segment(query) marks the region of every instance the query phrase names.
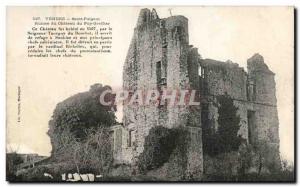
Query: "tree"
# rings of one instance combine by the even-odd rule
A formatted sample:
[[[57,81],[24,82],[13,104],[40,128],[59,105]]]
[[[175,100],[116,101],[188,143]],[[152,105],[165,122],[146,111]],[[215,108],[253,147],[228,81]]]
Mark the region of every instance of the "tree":
[[[114,112],[116,110],[116,106],[113,105],[109,106],[104,106],[99,102],[99,98],[102,93],[107,90],[111,90],[110,86],[103,86],[100,84],[96,84],[92,86],[88,92],[80,93],[70,97],[60,103],[58,103],[53,113],[52,118],[49,122],[49,128],[48,135],[50,136],[52,147],[52,155],[55,156],[56,152],[62,151],[63,144],[59,141],[62,134],[68,131],[73,135],[77,142],[84,142],[89,134],[84,132],[88,129],[103,127],[109,127],[116,123],[116,118]],[[112,94],[105,98],[108,101],[114,101],[114,96]]]
[[[238,107],[234,106],[233,100],[226,94],[218,97],[218,101],[220,105],[219,109],[218,110],[219,117],[218,118],[218,131],[220,147],[220,152],[224,152],[237,151],[240,145],[241,145],[242,139],[238,134],[240,127],[239,122],[240,124],[240,118],[237,114]]]
[[[243,140],[238,134],[240,127],[239,122],[240,124],[240,118],[237,114],[238,109],[234,104],[232,99],[226,94],[225,95],[221,95],[217,97],[218,103],[218,115],[219,113],[218,122],[218,128],[214,129],[211,124],[211,121],[207,117],[203,116],[202,119],[203,137],[202,135],[203,143],[203,147],[204,153],[210,156],[215,156],[219,154],[233,151],[237,151]]]
[[[110,126],[116,124],[116,118],[114,112],[116,109],[116,105],[106,106],[102,105],[99,100],[101,94],[107,90],[111,90],[110,86],[103,86],[99,84],[96,84],[91,87],[89,91],[77,94],[68,98],[62,102],[58,103],[53,113],[52,119],[49,122],[49,129],[48,134],[50,138],[52,146],[52,151],[51,158],[53,162],[64,163],[68,163],[70,171],[76,171],[77,173],[86,172],[95,172],[103,174],[106,174],[111,165],[112,161],[112,153],[111,144],[109,136]],[[105,97],[105,101],[114,101],[114,95],[110,94]]]

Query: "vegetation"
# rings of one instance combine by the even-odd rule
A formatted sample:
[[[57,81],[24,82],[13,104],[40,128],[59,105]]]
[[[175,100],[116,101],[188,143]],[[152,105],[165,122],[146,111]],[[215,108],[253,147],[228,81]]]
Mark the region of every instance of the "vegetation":
[[[102,92],[112,89],[108,86],[103,86],[99,84],[91,85],[90,91],[77,94],[65,100],[57,105],[54,111],[52,118],[49,122],[49,129],[48,134],[50,138],[52,146],[52,156],[57,157],[57,153],[62,151],[65,147],[62,141],[65,141],[61,134],[66,133],[70,133],[75,140],[76,138],[77,145],[81,142],[85,142],[88,137],[89,133],[87,133],[87,130],[92,129],[96,129],[104,127],[109,127],[116,123],[115,115],[112,109],[116,110],[115,106],[104,106],[99,102],[99,98]],[[105,99],[109,100],[113,100],[115,98],[111,95]]]
[[[238,109],[234,104],[232,99],[227,95],[222,95],[217,98],[219,105],[218,112],[219,116],[218,121],[218,126],[217,130],[213,129],[208,120],[206,123],[203,123],[203,151],[210,156],[215,156],[219,154],[226,153],[233,151],[237,151],[243,140],[238,134],[239,129],[240,127],[239,123],[241,118],[237,114]]]
[[[11,152],[13,153],[7,153],[6,156],[6,180],[11,181],[17,181],[19,180],[16,174],[18,168],[16,167],[20,164],[23,163],[23,160],[20,155],[19,155],[15,152]]]
[[[242,138],[237,134],[240,128],[239,122],[240,124],[240,118],[237,114],[237,112],[238,108],[233,104],[233,100],[227,95],[223,95],[218,97],[218,101],[220,105],[220,106],[218,110],[219,115],[218,122],[219,125],[218,130],[219,139],[220,143],[219,152],[223,153],[226,152],[234,151],[238,150],[238,149],[242,142]]]
[[[104,175],[108,173],[112,163],[112,151],[109,132],[111,130],[108,128],[116,123],[114,111],[116,110],[116,106],[104,106],[99,102],[99,98],[102,93],[107,90],[112,90],[109,86],[103,86],[99,84],[92,85],[89,91],[77,94],[56,105],[52,118],[49,122],[49,129],[48,134],[50,138],[52,146],[52,152],[51,157],[48,162],[30,169],[17,171],[21,174],[18,176],[24,181],[39,181],[50,180],[47,178],[43,177],[43,173],[50,173],[58,178],[61,178],[60,174],[64,172],[78,173],[92,172]],[[20,159],[17,154],[7,154],[7,164],[8,178],[16,177],[9,181],[16,181],[17,166]],[[109,95],[104,99],[107,101],[114,101],[114,95]]]
[[[145,139],[144,147],[144,151],[140,154],[138,161],[138,167],[141,173],[146,173],[146,172],[160,167],[169,160],[171,155],[174,151],[176,148],[180,152],[182,148],[185,143],[183,138],[185,137],[184,130],[183,128],[170,129],[160,126],[158,126],[151,129],[150,130],[148,135]]]
[[[182,128],[170,129],[160,126],[155,127],[150,130],[148,135],[145,139],[143,152],[139,155],[137,165],[140,171],[139,175],[131,176],[131,169],[128,165],[119,166],[115,169],[112,165],[113,160],[111,140],[109,132],[110,126],[116,123],[114,113],[110,111],[113,106],[102,106],[98,100],[100,94],[111,87],[106,86],[94,85],[89,91],[75,95],[58,104],[55,110],[49,125],[50,129],[48,133],[51,139],[53,149],[50,161],[23,171],[18,171],[19,175],[17,177],[17,165],[23,161],[17,153],[7,154],[7,180],[12,181],[61,181],[61,174],[66,173],[87,173],[102,174],[103,178],[96,180],[107,181],[155,181],[160,180],[154,177],[146,175],[148,171],[156,172],[156,169],[161,167],[168,162],[168,169],[177,168],[184,170],[186,160],[187,137],[186,130]],[[203,152],[208,154],[204,156],[204,163],[205,173],[203,181],[295,181],[294,168],[285,162],[282,163],[283,168],[274,168],[270,173],[261,172],[263,167],[269,167],[262,157],[269,149],[262,147],[258,148],[245,145],[242,138],[238,136],[240,118],[237,114],[237,109],[228,95],[218,97],[219,108],[218,129],[212,129],[209,123],[203,123]],[[48,173],[52,175],[53,179],[45,177],[43,173]],[[114,169],[115,174],[121,173],[125,171],[127,175],[112,175]],[[256,168],[256,172],[249,172],[252,165]],[[173,173],[179,173],[184,177],[184,173],[174,169]],[[107,99],[113,99],[113,95],[111,97]]]
[[[55,158],[55,162],[62,163],[69,163],[69,168],[72,168],[74,172],[80,173],[85,172],[93,172],[101,174],[107,174],[112,164],[112,151],[110,139],[109,134],[109,129],[106,127],[100,127],[98,128],[93,128],[85,130],[85,133],[87,138],[83,141],[76,138],[71,132],[69,128],[64,129],[61,134],[53,136],[62,144],[56,151]]]
[[[203,181],[208,181],[221,182],[219,181],[232,182],[236,181],[239,182],[291,182],[295,181],[295,176],[294,167],[292,166],[285,167],[283,163],[283,167],[275,171],[269,172],[246,172],[248,173],[240,172],[233,172],[234,168],[233,167],[229,168],[223,167],[225,166],[221,164],[223,164],[231,165],[230,163],[236,162],[237,166],[239,166],[240,161],[234,159],[237,157],[227,157],[225,158],[223,157],[213,164],[217,164],[222,165],[223,169],[215,170],[214,173],[206,174],[204,176]],[[250,155],[249,155],[247,159],[251,161]],[[221,161],[221,159],[223,159],[223,163]],[[229,153],[224,153],[227,154]]]

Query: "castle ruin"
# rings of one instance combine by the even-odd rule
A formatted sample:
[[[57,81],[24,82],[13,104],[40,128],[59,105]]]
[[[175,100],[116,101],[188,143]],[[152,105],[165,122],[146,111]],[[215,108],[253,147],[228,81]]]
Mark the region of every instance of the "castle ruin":
[[[139,155],[143,152],[145,138],[153,127],[160,126],[171,128],[183,127],[189,132],[190,140],[187,146],[186,173],[202,178],[203,170],[204,155],[202,145],[202,125],[208,123],[213,128],[218,129],[218,115],[217,96],[226,94],[232,99],[240,117],[240,128],[238,133],[249,144],[257,144],[264,142],[268,148],[267,161],[271,163],[280,163],[279,150],[279,126],[274,75],[265,63],[262,55],[256,54],[247,60],[247,72],[237,64],[229,61],[225,62],[201,58],[196,48],[189,44],[188,19],[183,16],[173,16],[166,18],[159,18],[155,10],[141,9],[124,65],[123,74],[123,90],[161,90],[165,88],[170,89],[193,89],[199,91],[201,107],[190,110],[189,106],[175,106],[171,107],[157,106],[141,106],[137,107],[124,105],[123,112],[123,124],[114,127],[114,158],[116,163],[126,163],[134,167]]]

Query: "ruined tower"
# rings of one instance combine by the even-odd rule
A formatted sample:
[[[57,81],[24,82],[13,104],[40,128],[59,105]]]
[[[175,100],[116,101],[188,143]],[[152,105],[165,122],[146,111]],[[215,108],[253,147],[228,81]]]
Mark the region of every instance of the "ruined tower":
[[[264,62],[264,58],[260,54],[256,54],[248,59],[247,63],[248,75],[248,100],[252,102],[248,104],[248,128],[250,132],[250,136],[251,140],[249,138],[250,143],[257,147],[258,151],[267,159],[264,159],[264,165],[271,167],[276,168],[280,167],[279,142],[279,124],[277,106],[275,78],[275,75],[268,67]]]
[[[123,88],[130,91],[143,90],[164,90],[162,89],[173,90],[197,89],[198,85],[195,81],[193,84],[190,76],[189,78],[189,71],[197,70],[198,66],[199,56],[196,49],[189,46],[188,27],[188,19],[183,16],[173,16],[162,19],[159,18],[155,10],[141,9],[139,16],[124,65],[123,78]],[[191,112],[188,106],[130,106],[124,105],[123,111],[124,115],[123,124],[129,133],[128,136],[135,142],[126,150],[131,149],[126,154],[131,154],[133,158],[128,161],[134,164],[139,154],[143,152],[144,141],[150,129],[157,126],[161,126],[169,128],[184,127],[190,132],[191,140],[188,146],[191,147],[187,153],[187,173],[196,173],[201,176],[202,168],[202,146],[200,118],[200,110]]]
[[[196,48],[189,44],[188,25],[188,19],[183,16],[173,16],[166,18],[159,18],[155,10],[142,9],[140,13],[128,51],[123,69],[123,89],[133,92],[155,90],[161,91],[166,90],[199,90],[200,107],[194,107],[183,105],[172,106],[166,105],[159,106],[153,105],[123,105],[123,125],[113,126],[114,163],[130,164],[133,170],[137,170],[136,164],[139,157],[144,151],[145,140],[151,129],[160,126],[170,129],[174,129],[180,127],[187,131],[188,142],[186,146],[184,166],[169,160],[162,168],[160,175],[170,176],[173,170],[182,168],[184,177],[191,177],[201,179],[206,161],[204,158],[202,132],[204,126],[217,130],[218,126],[219,109],[218,96],[228,95],[237,109],[236,115],[240,117],[238,135],[251,147],[255,147],[257,153],[264,158],[261,164],[265,167],[279,167],[280,163],[279,150],[279,135],[278,131],[279,125],[278,117],[274,74],[265,63],[262,55],[256,54],[248,60],[248,73],[237,64],[230,61],[222,62],[210,59],[202,59]],[[236,159],[236,168],[240,165]]]

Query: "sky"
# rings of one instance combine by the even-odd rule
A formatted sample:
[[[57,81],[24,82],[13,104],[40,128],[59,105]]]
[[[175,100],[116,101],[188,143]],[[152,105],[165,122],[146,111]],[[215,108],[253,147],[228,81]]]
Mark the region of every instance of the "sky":
[[[43,155],[49,155],[51,150],[50,140],[46,133],[48,129],[48,122],[57,103],[77,93],[89,90],[90,85],[97,83],[105,85],[110,85],[116,90],[122,87],[122,69],[133,32],[138,16],[141,7],[7,7],[7,14],[7,120],[7,150],[15,150],[25,153],[33,152]],[[198,51],[203,58],[209,58],[224,61],[230,60],[245,68],[247,59],[257,52],[264,57],[265,62],[275,74],[279,119],[280,149],[282,158],[292,161],[294,157],[294,63],[294,33],[293,7],[204,7],[171,7],[171,15],[183,15],[189,19],[189,41]],[[110,22],[113,30],[112,54],[92,54],[79,58],[27,58],[26,32],[32,28],[32,16],[53,16],[80,17],[84,16],[99,17],[103,20]],[[18,85],[21,89],[21,123],[17,122],[17,99]],[[170,16],[169,7],[146,7],[155,8],[160,18]],[[122,111],[119,106],[117,114],[118,120],[122,120]]]

